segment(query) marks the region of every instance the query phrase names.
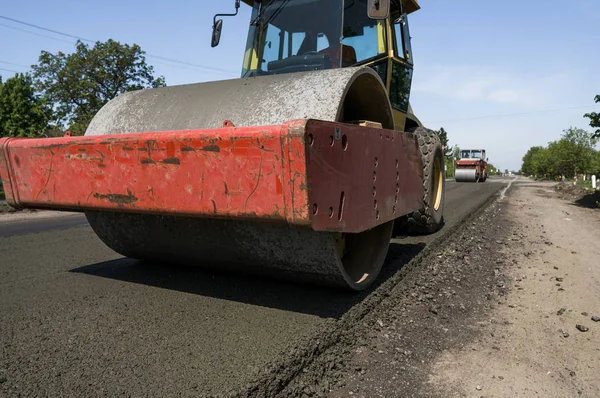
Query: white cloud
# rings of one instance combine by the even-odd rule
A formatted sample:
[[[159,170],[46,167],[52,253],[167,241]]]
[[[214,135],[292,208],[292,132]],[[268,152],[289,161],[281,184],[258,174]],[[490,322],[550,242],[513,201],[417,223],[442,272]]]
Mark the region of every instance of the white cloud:
[[[503,168],[516,169],[520,167],[522,157],[531,145],[545,145],[550,141],[558,139],[563,129],[573,126],[586,128],[589,123],[582,115],[587,109],[568,109],[588,104],[594,106],[590,99],[597,90],[593,85],[585,84],[589,79],[584,71],[576,70],[566,72],[556,71],[529,71],[525,73],[517,70],[501,69],[497,66],[449,66],[423,67],[415,72],[411,99],[413,108],[422,122],[430,128],[444,127],[448,133],[450,144],[462,147],[485,147],[492,163]]]
[[[485,79],[478,79],[478,80],[465,81],[462,85],[455,87],[455,92],[456,97],[462,100],[472,100],[479,99],[485,96],[486,90],[494,83],[489,80]]]
[[[482,101],[491,105],[496,104],[513,105],[523,109],[542,109],[556,103],[562,105],[570,102],[564,97],[569,90],[570,80],[569,75],[563,73],[530,77],[493,69],[474,66],[439,66],[428,70],[423,70],[416,76],[413,87],[413,92],[417,93],[430,94],[461,101]],[[424,76],[420,80],[418,76]]]
[[[489,92],[489,96],[490,100],[500,103],[518,103],[520,98],[519,95],[520,95],[517,91],[510,89],[501,89]]]

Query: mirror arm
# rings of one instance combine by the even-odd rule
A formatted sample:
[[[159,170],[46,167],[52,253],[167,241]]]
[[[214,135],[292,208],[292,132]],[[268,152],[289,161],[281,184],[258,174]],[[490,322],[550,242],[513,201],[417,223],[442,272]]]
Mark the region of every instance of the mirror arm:
[[[221,16],[225,17],[226,16],[237,16],[239,10],[240,4],[240,0],[235,0],[235,13],[231,14],[216,14],[213,19],[213,28],[216,24],[217,17]]]

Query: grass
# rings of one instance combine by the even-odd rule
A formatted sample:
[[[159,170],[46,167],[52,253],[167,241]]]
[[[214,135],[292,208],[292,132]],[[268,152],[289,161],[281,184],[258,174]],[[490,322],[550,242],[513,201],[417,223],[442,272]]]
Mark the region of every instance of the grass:
[[[583,188],[591,189],[592,188],[592,184],[591,180],[577,180],[577,186]]]

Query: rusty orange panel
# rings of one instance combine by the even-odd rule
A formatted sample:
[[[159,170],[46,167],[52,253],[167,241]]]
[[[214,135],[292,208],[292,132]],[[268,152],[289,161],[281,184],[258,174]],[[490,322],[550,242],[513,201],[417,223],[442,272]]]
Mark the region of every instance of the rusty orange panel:
[[[415,136],[408,133],[347,124],[310,120],[296,120],[279,126],[235,127],[228,124],[218,129],[154,132],[86,137],[69,137],[46,139],[0,139],[0,171],[9,203],[15,207],[59,209],[75,211],[102,210],[182,216],[260,220],[309,226],[319,231],[361,232],[419,209],[423,200],[422,168]]]
[[[309,121],[306,129],[307,133],[306,156],[309,203],[311,209],[313,229],[346,232],[360,232],[420,209],[423,197],[422,170],[418,146],[414,135],[398,131],[345,124],[317,121]]]
[[[302,130],[295,136],[289,136],[287,125],[277,126],[214,129],[85,137],[73,137],[38,139],[0,139],[0,170],[9,203],[16,207],[49,208],[79,211],[88,209],[124,211],[176,215],[186,215],[291,221],[297,224],[308,224],[307,192],[294,187],[306,186],[305,180]],[[292,182],[290,178],[288,151],[293,149],[296,165]]]

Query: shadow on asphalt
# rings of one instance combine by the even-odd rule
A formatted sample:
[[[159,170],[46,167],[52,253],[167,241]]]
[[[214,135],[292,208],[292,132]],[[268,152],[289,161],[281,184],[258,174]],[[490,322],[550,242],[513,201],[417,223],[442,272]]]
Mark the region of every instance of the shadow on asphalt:
[[[409,244],[400,244],[392,242],[383,268],[377,281],[366,291],[356,293],[338,289],[334,289],[266,277],[236,274],[183,266],[152,264],[137,260],[126,258],[98,263],[74,269],[71,272],[84,274],[177,291],[283,310],[310,314],[325,318],[339,318],[356,304],[360,302],[374,290],[401,269],[424,249],[425,243]]]

